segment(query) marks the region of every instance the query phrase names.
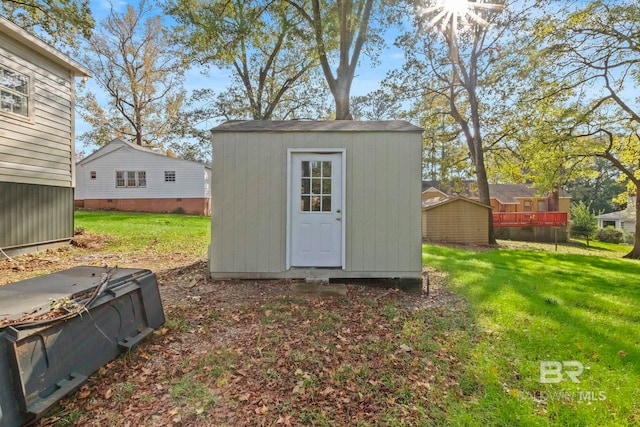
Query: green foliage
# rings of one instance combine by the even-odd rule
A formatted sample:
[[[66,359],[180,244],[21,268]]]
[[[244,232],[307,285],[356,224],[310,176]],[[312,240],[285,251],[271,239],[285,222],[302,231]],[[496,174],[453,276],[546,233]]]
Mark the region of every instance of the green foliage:
[[[90,38],[95,22],[92,16],[88,0],[71,0],[59,1],[37,0],[3,0],[0,4],[0,15],[9,19],[26,30],[42,38],[39,28],[49,36],[49,42],[55,44],[62,42],[69,46],[78,47],[78,34],[86,39]]]
[[[510,120],[519,135],[516,150],[523,161],[523,167],[536,182],[556,182],[577,177],[598,178],[597,165],[594,170],[594,159],[599,158],[609,162],[616,170],[621,183],[628,186],[629,193],[637,193],[640,188],[640,172],[638,160],[640,156],[640,112],[634,91],[639,82],[640,44],[628,41],[637,38],[639,11],[636,0],[606,1],[594,0],[559,9],[552,8],[537,15],[537,22],[533,29],[534,40],[530,43],[529,56],[518,92],[518,115]],[[637,235],[630,257],[640,259],[640,241]]]
[[[629,244],[633,244],[635,241],[635,233],[631,232],[629,232],[624,234],[624,243]]]
[[[613,227],[606,227],[604,228],[599,228],[596,234],[596,239],[599,241],[609,243],[623,243],[623,232]]]
[[[635,425],[640,405],[640,396],[635,392],[640,386],[640,353],[636,340],[640,333],[640,318],[637,308],[640,303],[640,265],[637,261],[541,251],[513,250],[468,251],[425,245],[422,250],[424,263],[447,274],[454,289],[470,302],[474,324],[479,328],[465,356],[463,378],[472,379],[478,386],[465,384],[465,395],[453,395],[445,406],[447,425],[477,425],[479,419],[486,426],[518,425],[522,426],[611,425],[613,419],[620,420],[620,425]],[[565,378],[558,384],[540,383],[540,361],[579,361],[585,368],[578,385]],[[580,389],[605,393],[606,400],[580,400]],[[570,396],[575,393],[575,400],[564,399],[565,393]]]
[[[178,23],[173,35],[174,39],[184,50],[188,61],[204,66],[206,70],[219,68],[231,70],[231,85],[223,92],[208,88],[200,88],[194,92],[191,103],[195,106],[185,117],[194,124],[208,120],[231,119],[273,120],[318,117],[323,109],[327,94],[314,69],[318,63],[313,48],[312,33],[295,9],[285,1],[276,2],[261,0],[204,1],[200,0],[168,0],[164,8]],[[208,128],[204,133],[193,126],[182,129],[202,140],[209,141]]]
[[[614,202],[614,198],[625,192],[625,185],[619,181],[620,175],[620,171],[611,164],[611,162],[601,158],[596,158],[591,167],[593,173],[589,173],[589,171],[568,181],[566,185],[566,189],[572,197],[573,202],[581,201],[589,206],[595,212],[601,212],[606,213],[615,211],[623,208],[619,204]]]
[[[570,230],[572,235],[575,236],[588,238],[592,237],[596,230],[598,222],[596,216],[591,210],[589,206],[580,201],[580,202],[571,204],[571,226]]]

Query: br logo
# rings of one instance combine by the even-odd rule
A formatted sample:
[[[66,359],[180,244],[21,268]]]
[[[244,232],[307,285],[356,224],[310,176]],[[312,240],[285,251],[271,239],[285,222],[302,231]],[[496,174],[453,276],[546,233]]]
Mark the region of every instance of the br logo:
[[[540,383],[560,383],[563,379],[565,375],[574,383],[580,383],[578,378],[582,373],[584,369],[583,364],[577,361],[566,361],[562,362],[556,361],[540,361]]]

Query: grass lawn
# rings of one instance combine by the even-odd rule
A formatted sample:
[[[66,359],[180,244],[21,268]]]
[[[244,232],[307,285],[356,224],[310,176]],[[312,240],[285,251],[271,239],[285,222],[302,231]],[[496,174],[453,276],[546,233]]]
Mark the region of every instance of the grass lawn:
[[[468,300],[476,329],[467,353],[458,357],[466,357],[463,375],[459,380],[464,397],[448,399],[447,411],[451,425],[556,425],[561,426],[640,425],[640,280],[640,262],[631,260],[527,250],[495,250],[476,252],[424,245],[423,260],[425,264],[447,273],[450,285]],[[576,384],[565,373],[578,368],[568,366],[560,383],[541,383],[540,361],[577,361],[585,367]],[[553,374],[546,378],[560,378]]]
[[[210,217],[164,214],[135,213],[108,211],[76,211],[75,216],[75,229],[81,228],[90,233],[109,236],[109,244],[104,248],[108,251],[128,252],[139,251],[146,251],[152,253],[161,253],[181,254],[187,256],[205,256],[210,238]]]

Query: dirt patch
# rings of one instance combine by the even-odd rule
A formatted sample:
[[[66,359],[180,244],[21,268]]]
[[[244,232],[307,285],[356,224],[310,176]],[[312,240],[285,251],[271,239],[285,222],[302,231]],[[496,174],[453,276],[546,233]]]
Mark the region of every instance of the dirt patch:
[[[71,242],[72,245],[79,248],[97,251],[105,248],[109,244],[115,240],[111,236],[107,235],[99,234],[88,234],[83,232],[83,233],[76,234]]]
[[[213,280],[209,279],[206,259],[182,259],[169,254],[160,258],[142,254],[104,254],[87,252],[78,247],[70,247],[63,250],[0,261],[0,281],[5,283],[82,264],[103,265],[148,268],[156,273],[167,323],[131,352],[101,368],[74,394],[61,401],[53,411],[35,425],[140,426],[261,426],[387,424],[392,420],[402,420],[405,425],[425,425],[441,422],[440,399],[460,393],[457,378],[462,363],[453,349],[461,333],[449,325],[467,325],[464,303],[447,289],[445,276],[431,268],[424,271],[424,292],[414,294],[363,283],[346,283],[347,295],[326,297],[295,294],[292,280]]]

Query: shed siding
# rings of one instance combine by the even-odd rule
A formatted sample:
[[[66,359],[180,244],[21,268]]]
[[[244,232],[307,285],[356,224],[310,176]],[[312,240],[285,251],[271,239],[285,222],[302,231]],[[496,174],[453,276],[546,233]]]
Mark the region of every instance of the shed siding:
[[[73,188],[0,182],[0,235],[0,248],[5,249],[15,247],[32,246],[49,242],[71,239],[73,235]]]
[[[428,241],[448,243],[479,244],[488,244],[488,216],[491,212],[488,208],[460,200],[456,200],[448,203],[428,209],[423,209],[422,214],[422,236]]]
[[[73,130],[73,82],[69,70],[26,49],[5,35],[0,33],[0,63],[16,71],[29,76],[33,103],[31,120],[22,120],[8,114],[0,114],[0,181],[64,187],[73,187],[73,160],[74,153]]]
[[[100,156],[91,161],[79,164],[76,171],[78,186],[75,199],[79,200],[88,199],[127,199],[180,198],[203,198],[210,197],[210,183],[206,181],[209,176],[204,165],[196,163],[139,151],[122,147],[120,149],[112,151],[107,155]],[[116,171],[146,171],[146,187],[116,188]],[[176,182],[164,182],[164,171],[175,171]],[[90,173],[96,171],[96,179],[91,179]]]
[[[420,176],[420,144],[416,142],[417,134],[390,132],[259,132],[234,133],[215,133],[212,181],[212,237],[210,252],[210,271],[222,273],[280,273],[285,271],[286,262],[287,170],[287,153],[289,149],[346,149],[346,204],[343,208],[346,232],[346,272],[366,272],[388,278],[391,273],[419,273],[421,269],[420,222],[421,185]]]

